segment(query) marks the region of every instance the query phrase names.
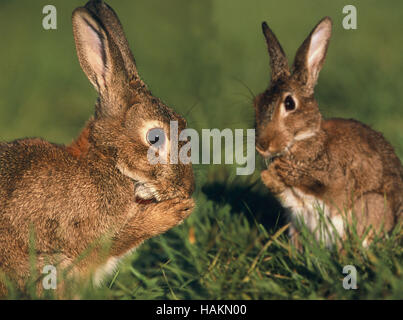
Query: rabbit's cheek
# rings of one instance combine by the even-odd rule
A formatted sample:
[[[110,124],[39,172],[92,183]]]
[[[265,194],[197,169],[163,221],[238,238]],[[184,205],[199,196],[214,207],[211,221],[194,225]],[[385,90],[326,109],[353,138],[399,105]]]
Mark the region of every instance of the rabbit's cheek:
[[[290,144],[292,140],[287,135],[280,131],[277,131],[272,140],[271,140],[267,150],[270,154],[275,155],[280,155],[284,153]]]
[[[278,141],[281,135],[281,133],[275,128],[270,124],[268,126],[258,131],[262,131],[261,132],[258,136],[256,143],[257,150],[265,157],[267,157],[271,155],[276,153],[278,150]]]

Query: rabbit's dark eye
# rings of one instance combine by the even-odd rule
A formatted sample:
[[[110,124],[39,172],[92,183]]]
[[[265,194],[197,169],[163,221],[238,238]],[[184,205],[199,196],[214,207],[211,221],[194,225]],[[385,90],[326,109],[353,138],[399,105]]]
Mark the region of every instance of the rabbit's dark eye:
[[[154,129],[150,129],[147,133],[146,139],[149,144],[154,146],[157,147],[161,146],[165,144],[165,133],[163,129],[161,128],[152,128]]]
[[[284,104],[286,111],[291,111],[295,109],[295,102],[293,98],[289,95],[285,98]]]

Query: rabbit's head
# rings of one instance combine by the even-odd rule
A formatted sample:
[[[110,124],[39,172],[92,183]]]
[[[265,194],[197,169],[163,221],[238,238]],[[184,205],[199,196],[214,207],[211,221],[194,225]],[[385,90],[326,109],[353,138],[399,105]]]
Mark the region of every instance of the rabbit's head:
[[[324,61],[331,33],[332,22],[330,18],[325,17],[315,27],[298,50],[291,71],[283,50],[275,35],[265,22],[261,25],[267,44],[270,57],[271,75],[270,87],[264,92],[256,97],[255,101],[256,127],[256,150],[266,158],[271,158],[283,155],[297,142],[314,136],[320,128],[321,118],[317,103],[314,98],[314,89],[319,73]]]
[[[74,38],[80,64],[84,72],[99,94],[94,117],[89,123],[87,135],[89,144],[100,156],[106,159],[112,159],[113,163],[122,174],[132,179],[134,183],[136,200],[140,202],[149,201],[161,201],[172,198],[187,198],[192,195],[194,183],[193,172],[191,164],[170,164],[170,121],[177,121],[179,134],[186,126],[186,120],[176,113],[159,99],[153,96],[138,74],[134,58],[130,49],[119,20],[112,8],[102,1],[90,1],[86,5],[75,10],[72,17]],[[150,148],[158,145],[158,152],[167,153],[167,163],[150,163],[148,152]]]

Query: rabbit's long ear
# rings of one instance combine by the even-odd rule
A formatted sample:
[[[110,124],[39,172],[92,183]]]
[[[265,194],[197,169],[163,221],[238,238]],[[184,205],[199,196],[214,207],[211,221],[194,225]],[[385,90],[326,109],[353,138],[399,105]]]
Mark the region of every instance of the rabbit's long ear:
[[[284,52],[277,38],[273,32],[269,27],[266,22],[262,22],[262,30],[267,42],[268,50],[270,58],[271,74],[271,80],[274,81],[284,76],[289,76],[290,74],[288,62]]]
[[[124,62],[125,68],[131,80],[135,80],[139,79],[134,57],[131,51],[126,37],[124,33],[123,28],[120,22],[118,17],[114,11],[109,5],[104,2],[100,0],[96,0],[94,1],[90,1],[84,6],[102,22],[105,29],[119,49]]]
[[[325,59],[328,46],[331,35],[332,21],[329,17],[325,17],[314,28],[297,51],[293,66],[293,76],[304,84],[305,89],[309,93],[313,93],[313,91],[317,81],[319,73],[323,65]]]
[[[124,88],[130,79],[123,60],[120,50],[106,30],[103,23],[91,12],[85,8],[81,7],[74,10],[72,18],[75,43],[80,65],[90,81],[99,93],[102,103],[102,108],[97,109],[97,115],[107,115],[114,116],[119,115],[123,105],[118,101],[125,95]]]

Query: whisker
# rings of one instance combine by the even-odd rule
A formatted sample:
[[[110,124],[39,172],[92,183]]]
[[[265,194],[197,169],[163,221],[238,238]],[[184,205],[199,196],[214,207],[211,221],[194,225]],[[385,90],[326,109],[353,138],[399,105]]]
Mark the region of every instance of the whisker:
[[[255,96],[256,96],[250,87],[240,79],[236,77],[233,77],[234,80],[238,82],[246,88],[251,96],[251,99],[254,100]]]
[[[184,115],[184,117],[187,117],[192,110],[198,105],[199,101],[195,101],[195,103],[188,109]]]

